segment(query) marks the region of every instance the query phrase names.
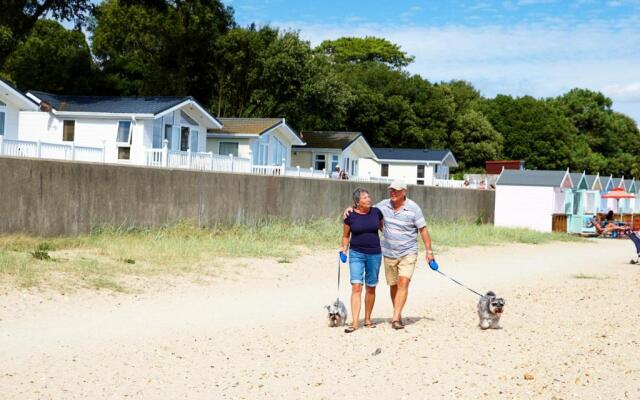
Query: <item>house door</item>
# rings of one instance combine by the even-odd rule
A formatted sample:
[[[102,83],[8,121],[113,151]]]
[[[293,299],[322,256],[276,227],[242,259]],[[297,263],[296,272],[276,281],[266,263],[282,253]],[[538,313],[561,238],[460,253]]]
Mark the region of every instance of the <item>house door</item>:
[[[189,138],[190,128],[188,127],[181,127],[180,144],[180,151],[187,151],[189,148]]]

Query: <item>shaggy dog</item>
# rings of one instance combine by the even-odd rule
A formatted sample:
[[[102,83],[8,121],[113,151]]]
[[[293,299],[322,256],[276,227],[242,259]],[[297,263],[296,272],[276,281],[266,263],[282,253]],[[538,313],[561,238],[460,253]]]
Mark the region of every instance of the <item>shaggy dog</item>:
[[[499,322],[505,303],[504,299],[496,297],[495,293],[490,290],[487,294],[481,297],[478,303],[477,308],[479,319],[479,325],[482,330],[490,328],[495,329],[499,329]]]
[[[331,305],[324,306],[326,307],[328,313],[327,318],[329,328],[330,327],[336,327],[344,325],[346,323],[347,315],[347,310],[343,302],[338,299]]]

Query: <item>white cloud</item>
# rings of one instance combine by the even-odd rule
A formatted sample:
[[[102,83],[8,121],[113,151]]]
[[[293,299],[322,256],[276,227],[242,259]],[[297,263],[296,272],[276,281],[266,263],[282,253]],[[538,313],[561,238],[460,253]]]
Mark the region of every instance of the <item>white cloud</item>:
[[[298,28],[303,37],[315,45],[326,39],[333,39],[343,36],[380,36],[400,45],[402,49],[415,57],[415,62],[409,68],[410,72],[419,74],[432,81],[446,81],[454,79],[469,80],[487,96],[493,96],[498,93],[542,97],[559,95],[574,87],[581,87],[602,91],[614,100],[614,108],[624,102],[626,111],[640,121],[640,56],[639,52],[629,51],[640,47],[640,31],[637,27],[637,19],[631,18],[614,23],[594,22],[568,26],[557,21],[508,27],[494,26],[467,27],[463,26],[428,27],[412,26],[386,26],[371,24],[362,24],[354,26],[338,25],[334,26],[287,23],[275,23],[276,26]],[[629,104],[636,104],[636,112]]]

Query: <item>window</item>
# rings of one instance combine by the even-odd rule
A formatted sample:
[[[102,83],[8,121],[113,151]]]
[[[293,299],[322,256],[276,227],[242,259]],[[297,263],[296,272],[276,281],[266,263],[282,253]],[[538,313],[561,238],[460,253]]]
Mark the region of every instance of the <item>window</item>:
[[[168,142],[168,149],[171,149],[172,147],[172,125],[168,124],[167,123],[164,127],[164,140],[167,140]]]
[[[339,156],[337,155],[332,155],[331,164],[331,171],[335,171],[336,168],[339,164]]]
[[[326,156],[323,154],[317,154],[315,155],[314,164],[314,169],[318,170],[322,170],[326,169]]]
[[[187,127],[181,127],[180,136],[180,151],[187,151],[189,147],[189,135],[190,129]]]
[[[74,140],[75,128],[75,121],[73,120],[64,120],[63,123],[63,141],[68,141],[73,142]]]
[[[0,101],[0,136],[3,136],[5,132],[5,121],[6,109],[6,105],[4,102]]]
[[[350,175],[353,176],[358,176],[358,160],[352,160],[351,162],[351,166]]]
[[[117,135],[116,142],[121,146],[129,146],[131,142],[131,129],[132,125],[131,121],[119,121],[118,124]]]
[[[271,154],[272,158],[271,163],[274,165],[280,165],[284,162],[286,163],[287,154],[287,150],[285,146],[276,137],[272,137],[271,144],[272,142],[272,150]]]
[[[159,118],[154,120],[153,125],[152,146],[153,147],[151,148],[158,149],[162,148],[163,132],[162,120],[163,119]]]
[[[219,145],[219,154],[222,155],[227,155],[231,154],[235,157],[238,157],[238,153],[239,145],[237,142],[220,142]]]
[[[197,129],[191,129],[190,136],[190,144],[189,149],[190,147],[191,152],[198,152],[198,139],[199,133]]]
[[[130,160],[130,147],[118,147],[118,159],[125,160]]]
[[[425,166],[423,165],[418,165],[417,168],[417,179],[416,183],[419,185],[424,185]]]
[[[389,164],[381,164],[381,176],[384,177],[388,177],[389,175]]]

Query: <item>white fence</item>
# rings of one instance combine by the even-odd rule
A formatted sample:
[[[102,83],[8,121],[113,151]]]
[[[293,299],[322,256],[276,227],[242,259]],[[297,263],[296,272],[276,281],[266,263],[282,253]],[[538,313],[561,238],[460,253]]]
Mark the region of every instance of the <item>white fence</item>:
[[[78,146],[73,143],[68,144],[62,143],[52,143],[40,141],[24,141],[5,139],[0,135],[0,155],[4,155],[18,157],[26,157],[61,160],[70,160],[94,162],[104,162],[105,151],[104,146],[101,148]]]
[[[284,162],[280,165],[252,165],[250,159],[237,157],[217,155],[210,152],[170,151],[165,143],[162,149],[145,149],[144,165],[150,167],[175,168],[206,171],[248,173],[262,175],[301,177],[321,179],[327,179],[331,177],[326,170],[314,170],[313,168],[287,167]],[[7,139],[0,135],[0,155],[62,160],[71,160],[93,162],[105,162],[105,145],[101,148],[78,146],[73,143],[53,143],[38,141],[23,141]],[[461,180],[434,179],[433,186],[457,188],[484,189],[485,187],[473,181],[467,184]],[[389,177],[367,176],[351,176],[348,180],[362,182],[377,182],[388,183],[394,180]]]

